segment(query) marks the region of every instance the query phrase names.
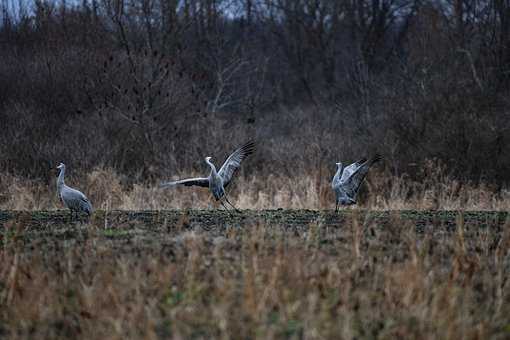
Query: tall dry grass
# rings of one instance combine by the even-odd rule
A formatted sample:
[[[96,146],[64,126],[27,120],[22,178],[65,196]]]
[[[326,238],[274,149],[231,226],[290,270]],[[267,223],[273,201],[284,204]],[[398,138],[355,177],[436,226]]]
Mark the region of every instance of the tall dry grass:
[[[23,235],[23,224],[4,233],[0,255],[0,335],[13,339],[39,338],[112,339],[376,339],[465,339],[508,338],[510,330],[510,225],[505,226],[503,235],[483,228],[465,229],[463,218],[457,220],[457,232],[442,234],[440,228],[431,229],[418,236],[414,227],[396,218],[384,228],[379,228],[358,212],[343,228],[322,228],[320,222],[301,232],[289,232],[277,225],[232,226],[220,235],[196,230],[180,231],[178,227],[169,231],[129,237],[114,229],[104,230],[88,226],[76,233],[76,237],[65,239],[51,235]]]
[[[408,175],[394,176],[383,168],[373,167],[360,193],[359,206],[366,208],[380,210],[410,209],[423,210],[510,210],[510,189],[480,184],[464,183],[448,175],[446,169],[433,162],[427,162],[425,167],[421,169],[423,181],[412,180]],[[74,175],[66,179],[68,184],[83,191],[91,200],[95,208],[107,210],[115,209],[134,210],[183,209],[187,208],[204,209],[212,209],[220,207],[211,197],[208,191],[203,188],[187,187],[162,190],[158,188],[158,183],[143,183],[126,185],[126,179],[111,169],[97,168],[87,174],[78,176]],[[334,195],[330,187],[330,181],[333,169],[323,166],[317,171],[306,171],[293,177],[275,175],[246,177],[242,175],[235,179],[229,190],[232,202],[242,209],[330,209],[334,207]],[[63,208],[56,195],[55,182],[47,184],[4,174],[0,176],[0,209],[31,210],[50,210]],[[204,175],[198,173],[184,174],[173,177],[198,176]]]

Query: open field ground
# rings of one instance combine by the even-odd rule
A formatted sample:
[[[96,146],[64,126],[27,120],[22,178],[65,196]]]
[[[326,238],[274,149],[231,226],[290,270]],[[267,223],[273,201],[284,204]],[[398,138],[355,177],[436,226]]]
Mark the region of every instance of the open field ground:
[[[483,338],[506,339],[510,337],[510,229],[507,212],[397,211],[392,212],[356,210],[343,211],[338,215],[323,211],[291,210],[248,211],[231,216],[222,211],[169,211],[112,212],[96,211],[89,224],[69,223],[69,213],[62,211],[0,212],[0,336],[12,338],[70,338],[93,339],[101,338],[248,339],[408,338],[479,339]]]

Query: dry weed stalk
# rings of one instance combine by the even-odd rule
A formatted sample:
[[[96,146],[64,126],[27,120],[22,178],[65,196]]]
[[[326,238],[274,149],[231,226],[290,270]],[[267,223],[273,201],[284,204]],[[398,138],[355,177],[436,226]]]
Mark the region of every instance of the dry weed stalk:
[[[361,252],[361,243],[363,235],[363,227],[360,222],[360,211],[357,209],[352,210],[351,221],[352,246],[353,256],[354,258],[359,260],[362,257]]]

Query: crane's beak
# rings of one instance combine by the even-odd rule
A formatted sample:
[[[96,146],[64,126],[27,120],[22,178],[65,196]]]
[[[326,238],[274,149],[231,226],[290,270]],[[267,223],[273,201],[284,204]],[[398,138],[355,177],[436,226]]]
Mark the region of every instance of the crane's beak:
[[[59,164],[58,166],[57,166],[51,170],[55,173],[55,177],[58,177],[59,176],[61,169]]]

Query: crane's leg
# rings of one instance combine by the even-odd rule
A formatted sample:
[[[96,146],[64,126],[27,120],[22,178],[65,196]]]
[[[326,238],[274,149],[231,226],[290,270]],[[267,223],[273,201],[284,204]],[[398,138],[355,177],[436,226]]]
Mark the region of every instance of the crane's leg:
[[[240,213],[242,212],[238,209],[229,201],[227,196],[225,194],[225,199],[228,204],[233,208],[234,208],[235,211],[239,213]]]
[[[220,200],[220,202],[224,208],[230,215],[231,216],[233,216],[230,210],[227,208],[222,200]]]
[[[336,202],[335,211],[335,213],[338,213],[338,206],[339,208],[338,202]]]
[[[220,200],[221,205],[223,206],[226,211],[229,211],[222,200]]]

